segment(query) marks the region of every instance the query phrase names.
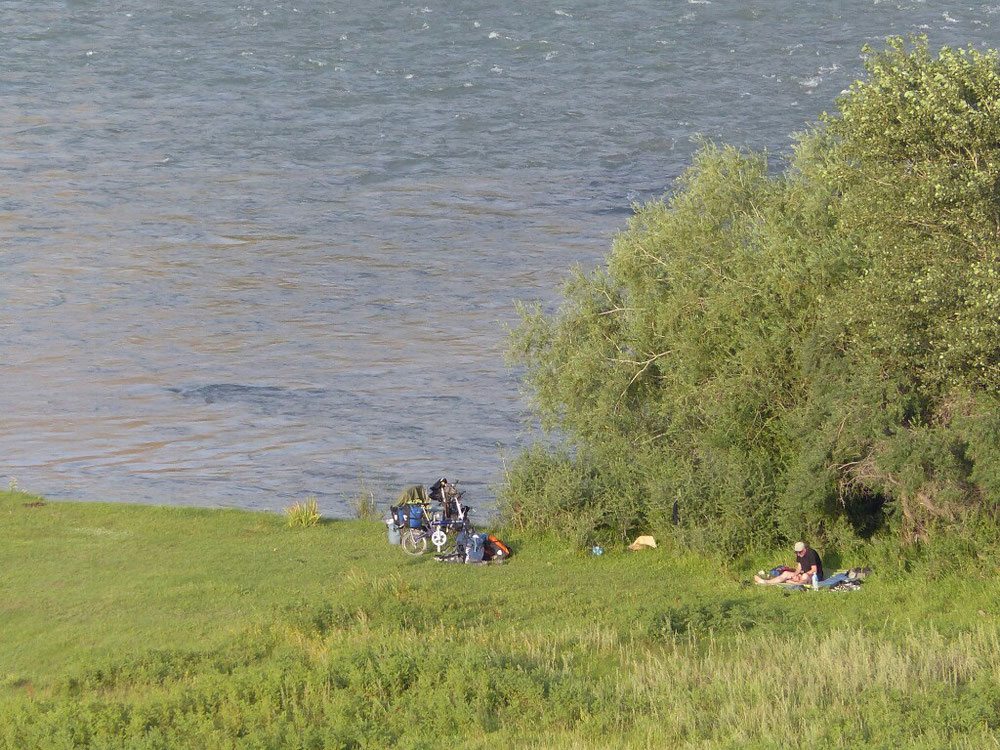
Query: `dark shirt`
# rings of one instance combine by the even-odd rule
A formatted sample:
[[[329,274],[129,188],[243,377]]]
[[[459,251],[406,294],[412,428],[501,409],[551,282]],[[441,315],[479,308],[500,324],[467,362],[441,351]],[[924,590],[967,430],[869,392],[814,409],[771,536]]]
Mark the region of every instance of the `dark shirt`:
[[[815,565],[817,569],[817,574],[819,581],[825,578],[821,561],[819,556],[812,548],[807,548],[801,556],[797,556],[798,563],[801,567],[803,573],[807,572]]]

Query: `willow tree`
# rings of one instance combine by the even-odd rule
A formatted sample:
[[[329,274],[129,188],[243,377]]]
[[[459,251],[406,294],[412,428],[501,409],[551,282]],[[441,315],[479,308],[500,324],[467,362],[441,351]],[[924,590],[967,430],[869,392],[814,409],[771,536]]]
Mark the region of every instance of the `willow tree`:
[[[837,111],[797,138],[784,173],[774,176],[764,154],[705,143],[667,198],[642,206],[612,245],[605,267],[590,274],[578,271],[564,284],[561,307],[550,315],[537,306],[522,306],[522,321],[509,338],[511,359],[520,366],[540,422],[564,441],[563,447],[534,447],[514,462],[502,500],[505,513],[516,523],[567,528],[582,540],[597,535],[623,536],[675,522],[701,530],[730,550],[802,534],[865,529],[865,521],[883,518],[907,539],[990,514],[1000,486],[1000,265],[1000,68],[995,52],[944,49],[932,57],[924,39],[892,39],[883,51],[866,50],[866,75],[837,100]]]

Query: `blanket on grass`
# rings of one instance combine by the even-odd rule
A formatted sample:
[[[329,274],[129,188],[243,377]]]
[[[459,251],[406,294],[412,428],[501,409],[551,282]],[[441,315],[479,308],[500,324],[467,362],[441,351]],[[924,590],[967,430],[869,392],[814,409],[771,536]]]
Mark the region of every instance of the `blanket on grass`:
[[[858,568],[839,570],[818,583],[818,588],[841,591],[856,590],[861,587],[862,580],[870,576],[870,568]],[[792,583],[772,584],[779,588],[791,590],[802,590],[811,589],[812,587],[804,584]],[[791,569],[784,567],[772,569],[772,576]]]

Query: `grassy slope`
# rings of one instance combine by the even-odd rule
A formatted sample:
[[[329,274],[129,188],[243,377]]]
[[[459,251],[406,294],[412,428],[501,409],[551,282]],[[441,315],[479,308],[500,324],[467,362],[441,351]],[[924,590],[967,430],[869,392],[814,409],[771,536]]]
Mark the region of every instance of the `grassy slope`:
[[[0,629],[18,636],[0,641],[0,664],[9,672],[45,680],[109,655],[130,653],[143,648],[212,648],[280,606],[334,591],[347,571],[361,564],[374,575],[387,574],[412,561],[385,554],[381,526],[331,521],[310,530],[290,530],[279,515],[238,511],[106,504],[50,503],[30,508],[39,498],[0,492],[0,522],[3,533],[0,561]]]
[[[675,549],[582,556],[546,539],[512,539],[517,556],[505,566],[470,567],[410,558],[386,545],[381,525],[335,521],[310,529],[289,530],[278,516],[241,512],[55,502],[26,508],[35,497],[0,492],[0,747],[442,747],[486,747],[497,741],[541,747],[784,747],[790,738],[849,746],[979,747],[995,743],[1000,714],[999,588],[993,564],[979,577],[911,575],[905,585],[877,576],[859,593],[793,593],[739,585],[749,571],[733,572]]]

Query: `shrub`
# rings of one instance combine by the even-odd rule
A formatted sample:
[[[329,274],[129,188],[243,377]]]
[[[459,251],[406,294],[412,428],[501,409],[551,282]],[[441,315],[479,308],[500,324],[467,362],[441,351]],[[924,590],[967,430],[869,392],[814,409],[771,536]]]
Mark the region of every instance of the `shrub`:
[[[765,155],[705,143],[668,198],[641,207],[612,245],[605,267],[588,275],[576,270],[563,287],[562,305],[553,313],[525,305],[509,341],[510,358],[521,368],[542,426],[565,437],[566,449],[527,452],[512,468],[500,501],[503,514],[516,522],[557,526],[575,538],[607,534],[623,539],[644,525],[663,524],[674,506],[681,521],[732,554],[790,538],[843,536],[845,525],[868,537],[887,526],[909,543],[978,519],[993,501],[1000,474],[1000,432],[993,429],[1000,386],[1000,75],[997,53],[944,49],[934,58],[923,39],[893,39],[883,53],[866,49],[868,79],[855,83],[817,127],[799,136],[786,170],[775,174]]]
[[[288,526],[293,527],[297,526],[308,527],[316,525],[319,521],[321,517],[319,512],[316,497],[310,496],[303,502],[297,502],[285,508]]]

